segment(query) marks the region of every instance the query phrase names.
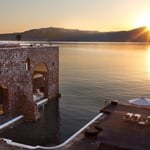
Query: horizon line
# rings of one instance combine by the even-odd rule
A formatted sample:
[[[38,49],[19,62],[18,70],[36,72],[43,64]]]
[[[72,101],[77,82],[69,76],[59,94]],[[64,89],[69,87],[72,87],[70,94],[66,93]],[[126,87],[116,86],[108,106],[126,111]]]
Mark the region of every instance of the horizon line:
[[[76,30],[80,31],[95,32],[103,33],[110,32],[115,32],[128,31],[140,28],[148,28],[146,26],[142,26],[130,29],[126,30],[120,30],[106,31],[92,30],[82,29],[84,30],[80,29],[74,28],[60,27],[57,27],[52,26],[48,27],[40,27],[29,29],[22,31],[17,31],[11,32],[5,33],[7,32],[3,33],[0,33],[1,34],[15,34],[19,33],[17,34],[22,33],[33,30],[45,29],[48,28],[46,29],[51,28],[61,29],[68,30]]]

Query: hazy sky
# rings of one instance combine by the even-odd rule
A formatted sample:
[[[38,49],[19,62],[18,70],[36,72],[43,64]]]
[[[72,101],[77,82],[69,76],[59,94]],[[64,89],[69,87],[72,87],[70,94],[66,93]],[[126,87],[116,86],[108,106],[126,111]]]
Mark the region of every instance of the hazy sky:
[[[122,30],[128,30],[136,27],[140,25],[144,25],[141,23],[146,21],[141,20],[145,15],[150,16],[150,0],[0,0],[0,33],[19,32],[35,28],[50,27],[56,27],[73,28],[85,30],[111,31]]]

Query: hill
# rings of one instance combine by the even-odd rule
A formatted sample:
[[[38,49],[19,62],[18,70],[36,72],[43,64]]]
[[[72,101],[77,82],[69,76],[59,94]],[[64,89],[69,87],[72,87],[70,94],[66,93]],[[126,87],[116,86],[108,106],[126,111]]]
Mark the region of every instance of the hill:
[[[39,41],[93,41],[112,42],[143,42],[150,41],[149,36],[149,32],[150,31],[146,30],[146,27],[142,27],[135,29],[127,31],[108,32],[89,31],[73,29],[56,28],[50,27],[51,28],[46,28],[34,29],[19,33],[1,34],[0,35],[0,40],[16,40],[16,34],[21,34],[21,40],[28,41],[26,40]]]

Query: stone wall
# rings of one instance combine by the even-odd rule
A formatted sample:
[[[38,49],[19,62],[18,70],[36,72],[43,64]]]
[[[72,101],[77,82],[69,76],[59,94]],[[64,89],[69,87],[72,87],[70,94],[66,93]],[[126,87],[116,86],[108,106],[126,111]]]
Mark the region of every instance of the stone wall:
[[[59,82],[59,51],[58,47],[35,47],[23,48],[19,47],[17,48],[6,48],[0,49],[0,85],[4,84],[5,85],[7,86],[8,90],[8,101],[6,105],[8,106],[7,115],[22,114],[28,119],[35,119],[38,115],[38,109],[36,104],[33,100],[33,76],[36,64],[42,63],[46,66],[48,71],[47,75],[48,87],[48,98],[50,99],[54,98],[58,96]],[[29,67],[27,70],[26,65],[28,59],[29,61]]]

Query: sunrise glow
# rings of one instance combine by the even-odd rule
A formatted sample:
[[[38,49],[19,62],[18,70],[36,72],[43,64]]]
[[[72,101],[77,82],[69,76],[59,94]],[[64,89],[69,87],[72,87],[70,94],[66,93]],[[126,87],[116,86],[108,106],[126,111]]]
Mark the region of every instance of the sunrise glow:
[[[136,26],[138,27],[142,27],[143,26],[147,27],[148,30],[150,30],[150,15],[145,15],[143,16],[138,18],[136,22]]]
[[[150,1],[146,0],[141,0],[143,1],[137,0],[132,1],[130,0],[121,0],[111,1],[101,0],[84,0],[80,1],[72,0],[43,0],[45,1],[39,0],[23,0],[25,1],[15,0],[11,1],[5,0],[0,0],[0,6],[1,14],[0,12],[1,24],[0,33],[6,33],[21,32],[26,31],[31,29],[35,29],[47,27],[59,27],[72,29],[89,30],[104,32],[115,31],[126,31],[134,29],[142,26],[146,26],[150,29]]]

